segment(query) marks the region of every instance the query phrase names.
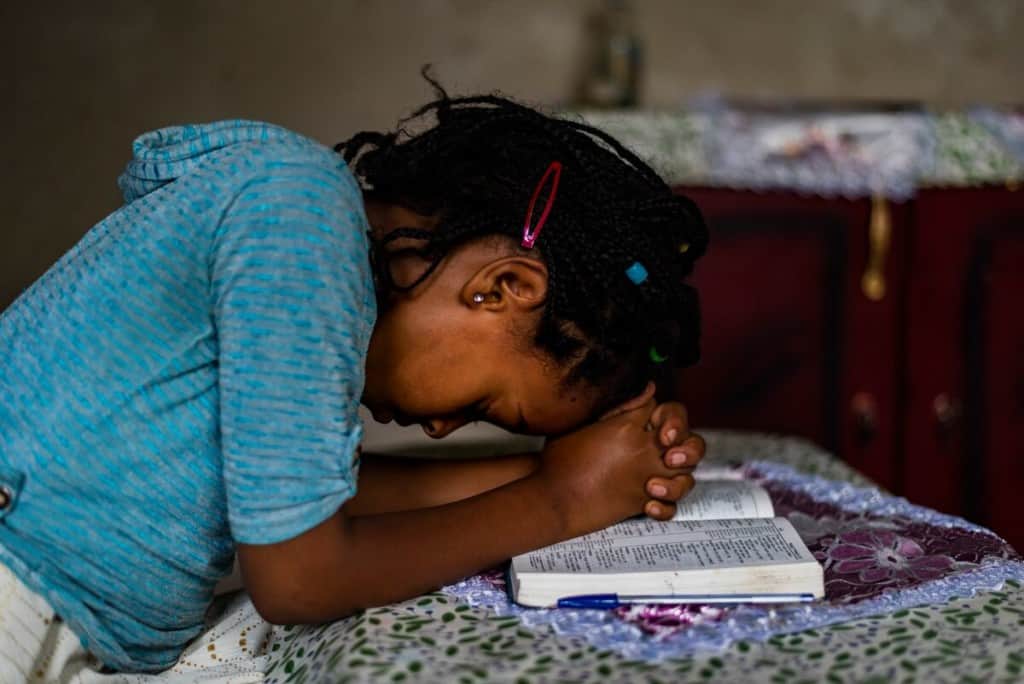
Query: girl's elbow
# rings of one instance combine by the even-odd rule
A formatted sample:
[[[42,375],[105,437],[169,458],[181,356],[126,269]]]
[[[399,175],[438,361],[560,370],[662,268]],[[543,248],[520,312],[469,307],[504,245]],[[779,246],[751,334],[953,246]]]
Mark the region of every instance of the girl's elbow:
[[[262,619],[273,625],[281,625],[302,624],[295,611],[289,610],[285,605],[251,596],[253,606]]]
[[[253,605],[258,614],[269,623],[276,625],[318,624],[344,618],[363,610],[353,602],[344,600],[344,597],[332,597],[329,607],[320,596],[314,596],[301,592],[289,592],[286,597],[277,592],[263,592],[250,594]]]

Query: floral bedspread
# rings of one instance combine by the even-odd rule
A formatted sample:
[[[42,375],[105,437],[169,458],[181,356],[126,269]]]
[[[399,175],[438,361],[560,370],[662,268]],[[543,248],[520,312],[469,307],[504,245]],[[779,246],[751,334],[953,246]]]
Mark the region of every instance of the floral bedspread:
[[[681,606],[637,607],[610,612],[529,610],[507,603],[498,572],[485,573],[435,593],[320,627],[273,628],[262,645],[267,656],[267,682],[351,681],[506,682],[644,681],[829,682],[920,682],[1024,681],[1024,564],[1014,550],[989,531],[887,495],[837,460],[804,440],[732,433],[709,433],[709,462],[737,463],[746,476],[760,480],[771,492],[778,514],[788,516],[826,569],[826,599],[812,606],[785,608]]]

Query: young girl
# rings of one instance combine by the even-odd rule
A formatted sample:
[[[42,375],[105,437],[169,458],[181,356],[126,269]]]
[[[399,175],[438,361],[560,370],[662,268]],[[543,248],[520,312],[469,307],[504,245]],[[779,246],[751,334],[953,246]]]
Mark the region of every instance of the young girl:
[[[240,121],[163,129],[140,137],[120,185],[127,204],[99,224],[0,317],[0,596],[0,675],[25,676],[56,613],[107,668],[149,672],[169,667],[199,630],[215,584],[238,556],[247,590],[260,613],[272,622],[317,623],[422,593],[519,553],[598,529],[640,512],[667,519],[693,483],[690,473],[705,451],[677,403],[655,404],[652,387],[674,366],[697,360],[697,294],[683,282],[708,239],[699,211],[608,135],[492,96],[451,99],[438,87],[439,99],[415,113],[412,124],[434,115],[433,125],[419,133],[361,133],[331,150],[276,126]],[[417,423],[438,439],[476,419],[548,438],[541,453],[474,462],[422,463],[360,455],[360,401],[382,422]]]

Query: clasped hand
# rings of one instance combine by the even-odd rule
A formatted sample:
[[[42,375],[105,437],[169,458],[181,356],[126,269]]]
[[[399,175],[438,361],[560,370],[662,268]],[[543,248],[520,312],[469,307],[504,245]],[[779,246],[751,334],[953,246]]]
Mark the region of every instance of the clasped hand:
[[[543,450],[539,474],[556,488],[556,499],[571,502],[568,515],[573,530],[581,534],[598,529],[641,512],[656,520],[669,520],[675,515],[677,504],[694,486],[693,471],[705,454],[705,442],[700,436],[690,431],[685,407],[677,402],[655,403],[654,386],[651,382],[642,394],[606,413],[594,423],[574,432],[549,441]]]

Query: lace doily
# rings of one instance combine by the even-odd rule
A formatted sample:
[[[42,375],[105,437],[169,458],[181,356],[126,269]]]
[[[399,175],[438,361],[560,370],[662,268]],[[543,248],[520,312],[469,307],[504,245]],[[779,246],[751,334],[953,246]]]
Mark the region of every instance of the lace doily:
[[[755,460],[744,466],[746,475],[761,482],[771,492],[777,514],[787,516],[826,569],[826,598],[813,604],[771,607],[747,605],[726,608],[706,606],[634,606],[613,611],[523,608],[509,602],[498,573],[479,575],[447,587],[443,591],[504,616],[515,616],[527,627],[552,629],[561,634],[582,637],[598,648],[612,649],[627,657],[655,661],[663,658],[689,656],[708,649],[719,650],[738,640],[765,640],[777,635],[821,627],[853,619],[971,596],[982,590],[999,589],[1006,580],[1024,581],[1024,562],[1008,544],[990,531],[961,519],[912,504],[869,487],[860,487],[800,473],[789,465]]]

